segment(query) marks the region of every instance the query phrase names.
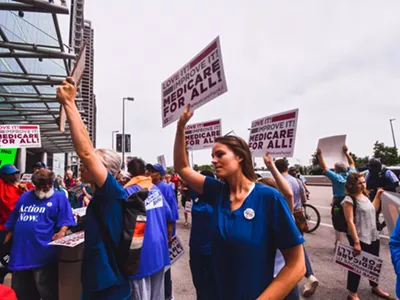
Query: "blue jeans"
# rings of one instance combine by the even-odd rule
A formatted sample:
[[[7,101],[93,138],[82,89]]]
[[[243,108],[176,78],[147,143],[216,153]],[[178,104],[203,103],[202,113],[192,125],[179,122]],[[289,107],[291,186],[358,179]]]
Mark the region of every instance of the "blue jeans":
[[[190,251],[190,268],[191,270],[193,283],[196,289],[197,300],[212,300],[217,299],[217,289],[214,270],[214,263],[213,265],[211,254],[207,255],[194,252],[195,251]]]
[[[313,275],[313,271],[311,265],[311,263],[308,256],[305,248],[303,244],[304,256],[305,256],[306,270],[305,276],[308,278],[311,275]]]
[[[296,286],[285,298],[285,300],[299,300],[300,298],[299,293],[299,289],[297,285]]]

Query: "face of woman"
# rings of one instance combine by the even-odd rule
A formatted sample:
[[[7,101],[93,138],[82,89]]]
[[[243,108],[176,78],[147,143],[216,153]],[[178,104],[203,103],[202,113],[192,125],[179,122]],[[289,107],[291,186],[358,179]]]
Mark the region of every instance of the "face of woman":
[[[212,151],[212,162],[216,170],[216,173],[219,178],[226,178],[237,172],[241,168],[240,163],[242,159],[235,155],[235,154],[230,148],[223,144],[217,142],[214,145]]]
[[[358,181],[358,192],[361,192],[365,190],[366,188],[366,181],[364,177],[363,176],[359,178]]]

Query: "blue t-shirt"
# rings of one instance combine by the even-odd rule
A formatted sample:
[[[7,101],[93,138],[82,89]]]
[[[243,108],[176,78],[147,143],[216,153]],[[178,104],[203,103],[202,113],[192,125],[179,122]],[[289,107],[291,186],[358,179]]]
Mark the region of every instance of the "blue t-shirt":
[[[349,168],[347,173],[337,173],[331,170],[326,170],[325,175],[331,180],[332,184],[333,196],[336,197],[340,197],[345,196],[345,186],[347,178],[350,173],[356,172],[356,169],[352,168]]]
[[[206,255],[211,254],[211,221],[213,210],[212,206],[204,201],[203,197],[196,192],[190,189],[189,196],[193,202],[191,214],[192,216],[192,225],[190,235],[190,242],[189,240],[190,251],[195,253],[202,254]]]
[[[392,261],[396,275],[397,275],[396,290],[396,294],[399,299],[400,297],[400,217],[398,217],[396,226],[391,235],[389,244],[390,248],[391,255]]]
[[[166,183],[162,181],[157,184],[157,186],[163,195],[169,206],[171,210],[172,214],[173,217],[172,222],[174,222],[179,219],[179,214],[177,205],[177,201],[175,195],[174,189],[169,185]],[[176,234],[176,224],[175,224],[172,235],[175,236]]]
[[[6,224],[6,228],[13,231],[13,238],[9,264],[9,269],[15,271],[42,267],[58,261],[57,254],[57,246],[48,245],[51,241],[53,236],[64,226],[74,226],[75,222],[69,202],[65,195],[61,192],[55,190],[53,195],[50,198],[41,200],[37,197],[34,191],[30,191],[23,194],[18,201]]]
[[[203,189],[204,199],[214,204],[214,211],[212,221],[212,251],[215,263],[215,269],[219,272],[217,279],[222,299],[256,299],[271,284],[273,277],[276,249],[285,250],[304,243],[303,237],[296,227],[291,213],[282,195],[274,189],[258,183],[244,201],[241,207],[231,213],[230,206],[230,194],[228,185],[220,181],[206,177]]]
[[[153,185],[145,202],[147,219],[140,259],[139,269],[135,275],[130,277],[130,279],[139,279],[148,277],[158,272],[166,266],[170,265],[167,230],[167,221],[171,221],[173,217],[169,206],[158,187]],[[129,195],[141,189],[139,185],[128,186],[126,190]]]
[[[112,266],[110,264],[101,234],[100,227],[95,216],[93,205],[99,205],[102,219],[108,228],[115,244],[119,243],[123,227],[122,208],[127,195],[123,188],[109,172],[106,181],[100,189],[97,185],[92,199],[88,206],[85,218],[85,236],[84,251],[81,272],[81,277],[84,299],[94,299],[99,296],[97,292],[96,296],[90,294],[107,289],[102,295],[102,299],[122,299],[130,294],[129,280],[125,279],[119,271],[114,255],[111,260]],[[117,269],[117,274],[114,273],[113,268]]]

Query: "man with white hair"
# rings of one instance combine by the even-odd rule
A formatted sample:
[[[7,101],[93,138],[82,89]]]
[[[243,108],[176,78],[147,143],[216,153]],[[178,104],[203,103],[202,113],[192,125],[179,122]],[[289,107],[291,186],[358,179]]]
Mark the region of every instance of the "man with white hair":
[[[13,271],[12,286],[16,293],[19,300],[37,300],[41,299],[46,300],[58,299],[58,262],[56,246],[49,245],[50,242],[64,237],[68,227],[75,225],[71,207],[65,195],[53,188],[54,174],[51,170],[41,169],[32,175],[32,181],[35,186],[34,190],[24,193],[19,199],[6,224],[6,228],[9,230],[5,240],[6,242],[13,238],[8,268]]]
[[[317,151],[317,157],[320,165],[323,170],[325,175],[331,180],[332,184],[333,197],[332,204],[333,208],[337,204],[341,203],[345,196],[345,186],[347,178],[350,173],[356,172],[355,164],[354,161],[350,155],[347,146],[343,146],[343,152],[346,157],[348,162],[349,168],[343,163],[335,163],[334,167],[334,171],[330,170],[327,166],[323,158],[322,152],[319,148]],[[335,250],[337,242],[341,240],[342,233],[336,230],[335,231]]]

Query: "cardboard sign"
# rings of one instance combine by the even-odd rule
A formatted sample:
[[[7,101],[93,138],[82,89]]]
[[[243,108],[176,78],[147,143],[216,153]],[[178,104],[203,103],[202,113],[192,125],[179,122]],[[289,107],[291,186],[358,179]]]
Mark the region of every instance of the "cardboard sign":
[[[17,152],[17,149],[11,149],[3,148],[1,149],[0,150],[0,167],[7,164],[15,164],[15,160]]]
[[[41,148],[40,128],[39,125],[0,125],[0,148]]]
[[[24,175],[22,176],[20,181],[23,182],[31,182],[32,176],[34,174],[30,174],[24,173],[26,174],[22,174]]]
[[[187,125],[185,129],[185,137],[186,147],[187,151],[199,150],[209,148],[213,146],[215,138],[221,136],[222,129],[221,128],[221,119],[200,123]]]
[[[63,246],[72,248],[84,242],[84,231],[80,231],[66,236],[62,238],[55,241],[50,242],[49,245]]]
[[[348,166],[348,161],[343,151],[343,146],[346,145],[346,135],[339,135],[337,136],[333,136],[320,139],[319,140],[317,148],[321,150],[324,160],[328,168],[333,168],[336,163],[343,163]]]
[[[74,68],[71,74],[71,76],[75,81],[76,87],[78,88],[84,73],[85,67],[86,51],[87,47],[85,42],[82,47],[78,58],[77,59],[75,65],[74,63]],[[64,107],[60,104],[59,123],[59,129],[61,132],[65,132],[65,130],[66,116]]]
[[[338,242],[335,255],[335,263],[339,264],[352,272],[364,277],[378,284],[382,268],[383,260],[376,256],[363,251],[362,250],[360,255],[354,256],[354,252],[353,247]]]
[[[166,166],[165,156],[163,155],[161,155],[157,157],[157,160],[158,164],[162,165],[165,171],[167,167]]]
[[[295,108],[295,110],[288,111],[281,113],[258,119],[252,122],[249,143],[250,149],[254,157],[263,157],[268,152],[270,157],[292,157],[294,150],[297,126],[299,110]]]
[[[389,235],[391,235],[396,225],[397,220],[400,212],[400,194],[391,192],[386,192],[386,191],[381,195],[382,205],[382,211],[387,227]]]
[[[169,252],[171,265],[177,261],[184,253],[184,249],[182,244],[180,240],[177,236],[173,236],[172,239],[171,245],[169,248]]]
[[[179,119],[185,107],[189,104],[191,105],[191,112],[226,92],[227,88],[222,58],[221,48],[218,36],[203,50],[195,57],[173,75],[163,82],[161,86],[162,98],[162,123],[163,127],[168,125]]]
[[[192,201],[186,201],[185,206],[185,212],[190,213],[191,213],[192,209],[193,203]]]

